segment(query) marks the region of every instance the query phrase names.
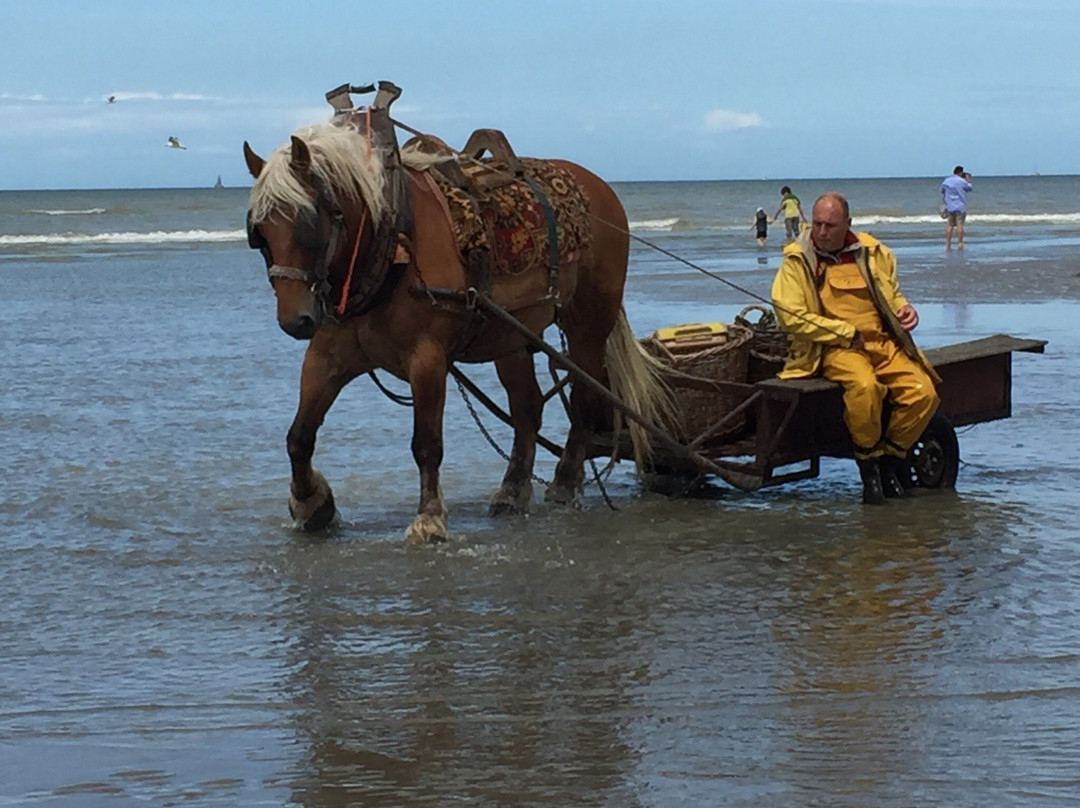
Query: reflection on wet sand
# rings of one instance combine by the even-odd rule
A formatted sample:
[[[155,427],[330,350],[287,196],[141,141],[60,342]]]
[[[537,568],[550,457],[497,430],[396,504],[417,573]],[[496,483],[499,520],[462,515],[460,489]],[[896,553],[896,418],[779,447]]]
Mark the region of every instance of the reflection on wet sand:
[[[904,791],[908,777],[924,782],[950,770],[949,755],[942,755],[937,740],[944,735],[963,735],[964,722],[935,663],[980,644],[981,619],[966,580],[974,568],[984,576],[981,586],[1007,586],[1012,565],[1002,565],[997,538],[1014,514],[942,494],[932,494],[885,511],[861,512],[837,526],[835,541],[809,545],[786,579],[791,604],[772,620],[772,634],[785,648],[785,665],[777,673],[777,686],[784,695],[785,770],[796,804],[812,804],[824,794],[856,804],[901,804],[912,796]]]
[[[944,589],[932,546],[941,539],[916,535],[873,512],[842,526],[840,540],[803,556],[804,563],[788,581],[795,607],[772,622],[773,635],[787,647],[788,669],[779,677],[778,686],[788,697],[786,710],[790,727],[787,750],[792,774],[790,782],[799,799],[809,800],[826,783],[834,793],[848,793],[873,803],[897,766],[911,768],[910,758],[923,754],[924,745],[910,735],[911,716],[905,716],[907,699],[921,690],[919,662],[933,652],[941,638],[940,617],[931,603]]]
[[[970,306],[966,303],[960,302],[952,302],[944,304],[951,326],[958,332],[963,332],[967,330],[971,320]]]
[[[615,579],[600,587],[580,581],[574,567],[482,570],[424,550],[411,559],[408,592],[395,593],[377,570],[313,569],[303,562],[296,568],[289,689],[297,705],[298,740],[306,751],[291,786],[293,801],[306,806],[441,804],[456,801],[489,804],[531,803],[536,794],[546,794],[553,804],[577,804],[584,794],[617,794],[632,752],[620,738],[620,724],[629,707],[626,686],[635,673],[626,662],[631,623],[641,618],[631,587]],[[633,796],[625,793],[619,804],[635,805]],[[492,576],[480,584],[474,574]]]

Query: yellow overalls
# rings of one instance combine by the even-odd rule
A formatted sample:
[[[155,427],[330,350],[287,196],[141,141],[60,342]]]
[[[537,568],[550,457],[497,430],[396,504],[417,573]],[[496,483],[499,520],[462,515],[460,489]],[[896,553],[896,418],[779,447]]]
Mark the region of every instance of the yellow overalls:
[[[832,346],[826,347],[822,359],[822,376],[843,385],[844,419],[856,448],[856,459],[863,459],[888,454],[902,458],[923,432],[940,403],[932,380],[918,363],[906,355],[898,344],[887,333],[856,263],[828,265],[819,292],[825,316],[849,322],[862,335],[865,345],[863,350]],[[892,406],[888,423],[882,435],[882,410],[887,395]]]

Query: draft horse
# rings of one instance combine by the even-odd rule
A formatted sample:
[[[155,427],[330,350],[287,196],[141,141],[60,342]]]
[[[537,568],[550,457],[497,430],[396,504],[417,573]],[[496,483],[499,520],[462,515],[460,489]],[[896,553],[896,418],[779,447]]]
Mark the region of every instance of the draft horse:
[[[485,319],[465,305],[436,304],[424,289],[468,290],[470,280],[440,188],[423,176],[433,161],[422,149],[375,143],[361,127],[333,122],[296,131],[288,142],[263,160],[244,142],[245,160],[254,178],[248,220],[250,244],[262,251],[275,295],[279,327],[297,340],[310,340],[302,365],[298,407],[286,439],[292,474],[288,508],[300,529],[321,530],[336,514],[331,487],[311,463],[318,429],[342,388],[358,376],[380,368],[408,383],[413,401],[412,452],[420,474],[418,514],[405,533],[411,543],[435,542],[447,539],[447,513],[438,480],[443,454],[442,423],[448,371],[452,362],[493,362],[507,394],[514,435],[510,460],[501,485],[491,499],[491,513],[525,512],[532,497],[531,477],[544,402],[525,337],[496,318]],[[587,202],[590,231],[584,248],[550,273],[543,263],[512,279],[491,277],[490,298],[516,301],[508,309],[537,336],[557,318],[565,334],[570,359],[617,394],[633,400],[648,413],[666,396],[659,367],[651,366],[630,331],[621,305],[630,249],[626,215],[613,189],[587,169],[567,161],[548,161],[571,176]],[[612,423],[612,407],[585,385],[571,384],[569,434],[545,499],[570,504],[581,490],[590,435]],[[387,209],[394,204],[408,204],[409,231],[398,238],[392,268],[357,310],[340,313],[347,286],[376,271],[387,250],[379,242],[379,223],[400,212]],[[398,167],[408,186],[407,203],[394,203],[388,189],[390,150],[400,157]],[[539,292],[523,300],[519,291],[531,284]],[[557,278],[557,289],[548,288],[548,278]]]

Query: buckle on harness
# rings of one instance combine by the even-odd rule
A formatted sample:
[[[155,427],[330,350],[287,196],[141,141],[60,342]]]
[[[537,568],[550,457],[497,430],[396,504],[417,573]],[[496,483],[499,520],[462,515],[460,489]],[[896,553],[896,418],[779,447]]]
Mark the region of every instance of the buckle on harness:
[[[465,292],[465,305],[467,310],[472,311],[476,309],[478,299],[481,293],[474,287],[469,287]]]

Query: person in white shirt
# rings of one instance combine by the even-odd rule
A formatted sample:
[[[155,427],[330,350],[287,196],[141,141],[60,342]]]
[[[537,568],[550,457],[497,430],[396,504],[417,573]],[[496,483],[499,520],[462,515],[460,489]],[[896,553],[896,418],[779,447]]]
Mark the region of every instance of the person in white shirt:
[[[966,193],[974,189],[970,183],[971,175],[965,172],[963,166],[958,165],[954,169],[953,174],[945,178],[941,184],[940,189],[944,206],[943,216],[946,220],[945,238],[947,250],[951,248],[952,235],[955,227],[957,234],[957,248],[964,248],[964,225],[966,217]]]

